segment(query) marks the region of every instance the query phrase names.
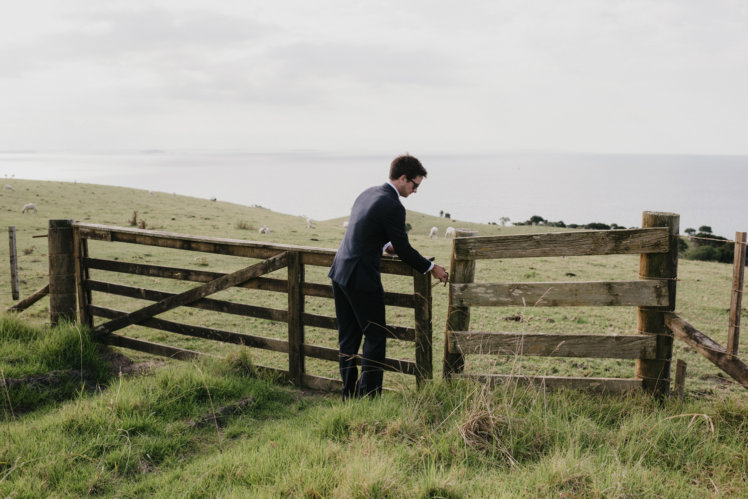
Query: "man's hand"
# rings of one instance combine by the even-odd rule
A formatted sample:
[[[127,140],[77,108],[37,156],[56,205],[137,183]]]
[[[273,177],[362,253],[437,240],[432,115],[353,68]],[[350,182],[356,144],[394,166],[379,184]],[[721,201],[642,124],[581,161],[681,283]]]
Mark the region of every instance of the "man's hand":
[[[431,271],[432,276],[440,281],[444,283],[445,287],[448,280],[448,273],[445,268],[437,264],[436,263]]]

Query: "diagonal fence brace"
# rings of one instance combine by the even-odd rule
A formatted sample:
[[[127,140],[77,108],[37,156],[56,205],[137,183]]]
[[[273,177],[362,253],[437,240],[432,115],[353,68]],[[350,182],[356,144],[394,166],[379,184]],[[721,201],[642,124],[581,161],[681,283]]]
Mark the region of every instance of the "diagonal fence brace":
[[[191,289],[185,292],[171,296],[151,305],[95,327],[93,331],[97,334],[108,334],[128,326],[144,321],[169,310],[191,303],[207,296],[266,274],[287,266],[287,252],[283,252],[275,256],[263,261],[230,274],[225,275],[200,286]]]

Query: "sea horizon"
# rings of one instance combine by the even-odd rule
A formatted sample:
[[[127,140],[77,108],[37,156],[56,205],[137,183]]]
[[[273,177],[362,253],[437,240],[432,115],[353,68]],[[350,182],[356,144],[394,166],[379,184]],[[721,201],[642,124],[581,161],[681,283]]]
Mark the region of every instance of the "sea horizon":
[[[748,213],[743,186],[748,185],[748,156],[719,155],[517,152],[462,154],[416,154],[430,173],[417,194],[402,200],[407,209],[437,216],[443,211],[456,222],[499,223],[501,217],[508,217],[511,224],[538,215],[548,220],[580,225],[595,222],[631,227],[640,225],[642,211],[674,212],[681,215],[680,230],[708,225],[714,233],[731,239],[736,231],[748,231]],[[215,151],[173,151],[149,149],[137,151],[63,152],[0,151],[0,172],[8,181],[14,178],[88,183],[126,187],[222,200],[249,206],[262,206],[277,212],[323,220],[346,217],[356,196],[365,188],[386,181],[392,155],[344,153],[298,150],[277,152]]]

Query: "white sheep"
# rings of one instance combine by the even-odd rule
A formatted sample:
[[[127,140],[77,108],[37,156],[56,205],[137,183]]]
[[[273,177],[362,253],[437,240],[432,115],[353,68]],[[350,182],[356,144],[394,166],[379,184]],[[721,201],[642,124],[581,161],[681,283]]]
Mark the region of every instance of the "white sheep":
[[[32,209],[36,214],[37,212],[37,207],[35,203],[28,203],[24,205],[22,209],[22,213],[31,213]]]
[[[261,225],[263,226],[257,231],[261,234],[268,234],[270,233],[270,229],[265,225]]]
[[[445,232],[445,236],[444,237],[448,239],[452,239],[456,237],[456,231],[454,227],[448,227]]]
[[[7,184],[4,185],[4,190],[10,191],[14,191],[14,189],[11,185]]]
[[[343,228],[347,228],[349,224],[349,223],[347,220],[343,222],[342,225]]]
[[[438,232],[438,228],[434,226],[430,230],[429,237],[430,239],[434,239],[437,238]]]
[[[310,218],[306,218],[306,224],[307,228],[312,229],[314,229],[314,221]]]

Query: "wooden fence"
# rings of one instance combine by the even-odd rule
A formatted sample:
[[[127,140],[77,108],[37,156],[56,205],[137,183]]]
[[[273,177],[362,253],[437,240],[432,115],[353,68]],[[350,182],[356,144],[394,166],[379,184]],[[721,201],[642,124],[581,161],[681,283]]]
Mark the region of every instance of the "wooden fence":
[[[64,270],[73,262],[78,304],[77,314],[82,322],[92,327],[104,343],[174,358],[187,359],[201,354],[194,351],[126,336],[120,333],[123,328],[135,324],[172,333],[288,354],[288,370],[258,366],[277,372],[296,385],[329,390],[339,389],[340,380],[308,374],[305,367],[305,357],[338,362],[338,349],[305,343],[305,326],[336,329],[335,317],[311,314],[305,311],[305,297],[333,298],[331,285],[305,281],[306,266],[330,267],[336,251],[327,249],[214,238],[56,220],[50,222],[50,255],[54,250],[57,260],[56,267]],[[414,360],[386,359],[383,369],[415,376],[418,382],[432,377],[431,287],[429,274],[421,275],[397,258],[383,257],[381,268],[383,274],[411,276],[413,280],[413,293],[385,292],[386,305],[413,309],[416,327],[387,326],[391,338],[413,342],[415,346]],[[88,253],[91,240],[152,246],[263,260],[228,274],[99,258]],[[185,306],[248,317],[262,318],[289,324],[287,339],[270,338],[244,332],[229,331],[168,321],[154,316],[181,306]],[[171,293],[99,280],[92,277],[97,270],[201,283],[182,293]],[[277,309],[208,298],[206,296],[231,287],[236,287],[288,294],[287,309]],[[155,303],[128,313],[92,303],[93,292],[147,300]],[[68,284],[71,280],[50,273],[50,288]],[[261,276],[282,268],[287,268],[287,280]],[[59,315],[75,315],[68,304]],[[67,287],[61,292],[67,296]]]
[[[675,310],[679,215],[644,211],[642,229],[570,232],[509,236],[459,237],[454,240],[451,262],[451,280],[444,354],[444,377],[464,376],[490,383],[516,379],[553,387],[571,387],[613,392],[622,392],[641,388],[657,394],[668,394],[670,386],[670,367],[672,355],[672,335],[665,324],[666,314]],[[638,334],[626,335],[539,334],[500,332],[469,332],[470,308],[478,306],[525,306],[638,306]],[[639,279],[630,281],[542,283],[474,283],[476,260],[501,258],[600,255],[608,254],[640,254]],[[468,354],[494,355],[498,354],[569,357],[636,359],[635,378],[603,378],[464,374],[464,356]]]

